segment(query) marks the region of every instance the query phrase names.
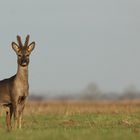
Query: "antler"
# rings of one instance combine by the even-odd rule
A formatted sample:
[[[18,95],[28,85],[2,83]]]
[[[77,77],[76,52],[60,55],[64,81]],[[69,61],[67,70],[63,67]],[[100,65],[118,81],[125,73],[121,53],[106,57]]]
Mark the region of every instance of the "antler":
[[[22,43],[21,38],[18,34],[17,36],[17,40],[20,48],[21,47],[23,46]]]
[[[29,42],[29,40],[30,36],[28,35],[27,35],[24,46],[28,46]]]

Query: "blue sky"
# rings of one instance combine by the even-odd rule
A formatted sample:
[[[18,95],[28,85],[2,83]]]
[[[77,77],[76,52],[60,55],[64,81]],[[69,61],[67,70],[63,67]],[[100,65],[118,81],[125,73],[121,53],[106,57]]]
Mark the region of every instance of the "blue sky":
[[[136,0],[73,0],[69,1],[63,0],[21,0],[14,0],[10,1],[6,0],[1,0],[0,9],[0,65],[1,65],[0,72],[0,80],[11,76],[15,74],[17,69],[16,56],[10,45],[12,41],[16,41],[16,34],[22,35],[23,40],[28,33],[31,37],[31,41],[35,41],[37,45],[31,56],[29,68],[30,91],[35,92],[51,90],[58,90],[77,91],[83,89],[88,83],[93,82],[97,83],[102,90],[107,91],[122,91],[126,86],[135,85],[139,90],[140,84],[140,38],[140,1]]]

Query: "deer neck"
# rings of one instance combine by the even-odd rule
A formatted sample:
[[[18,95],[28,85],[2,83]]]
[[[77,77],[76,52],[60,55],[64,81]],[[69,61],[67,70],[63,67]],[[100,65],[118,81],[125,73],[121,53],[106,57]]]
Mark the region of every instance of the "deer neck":
[[[19,65],[18,65],[16,77],[16,80],[19,82],[21,82],[25,84],[28,84],[28,66],[23,67]]]

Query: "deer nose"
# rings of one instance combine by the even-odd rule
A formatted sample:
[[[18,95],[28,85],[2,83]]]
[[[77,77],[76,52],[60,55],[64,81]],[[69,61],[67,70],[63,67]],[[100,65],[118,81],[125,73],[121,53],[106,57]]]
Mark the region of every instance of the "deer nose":
[[[22,64],[26,64],[27,63],[26,59],[23,59],[22,62]]]

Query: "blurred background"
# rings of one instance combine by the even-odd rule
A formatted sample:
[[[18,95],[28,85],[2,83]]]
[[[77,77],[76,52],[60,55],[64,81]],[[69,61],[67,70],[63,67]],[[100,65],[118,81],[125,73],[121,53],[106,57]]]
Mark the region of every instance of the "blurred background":
[[[15,54],[11,47],[11,42],[16,40],[16,35],[22,35],[23,41],[28,33],[31,37],[30,41],[36,41],[36,47],[31,55],[29,69],[30,99],[38,100],[51,99],[72,99],[109,100],[132,99],[136,99],[140,98],[140,38],[140,1],[136,0],[80,0],[73,0],[69,1],[63,0],[19,0],[14,0],[10,1],[6,0],[0,0],[0,79],[8,78],[16,73],[17,67],[17,59]]]

